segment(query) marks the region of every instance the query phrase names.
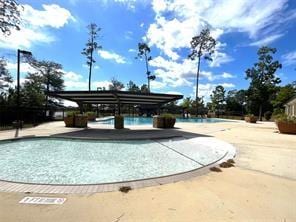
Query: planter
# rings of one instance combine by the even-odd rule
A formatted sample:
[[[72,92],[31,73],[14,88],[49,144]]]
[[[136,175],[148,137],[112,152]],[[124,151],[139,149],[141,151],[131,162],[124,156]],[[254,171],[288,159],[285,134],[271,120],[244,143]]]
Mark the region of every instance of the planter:
[[[88,114],[88,121],[95,121],[96,119],[96,114]]]
[[[165,128],[174,128],[174,127],[176,120],[175,118],[164,118],[164,124]]]
[[[257,121],[257,117],[253,116],[245,116],[245,121],[251,123],[256,123]]]
[[[76,127],[83,128],[87,127],[88,117],[85,115],[77,114],[79,115],[75,115],[75,122],[74,126]]]
[[[123,129],[124,127],[124,117],[122,116],[115,116],[114,121],[114,128],[117,129]]]
[[[280,133],[296,134],[296,123],[282,122],[276,122],[276,124],[278,128]]]
[[[153,116],[153,128],[165,128],[165,126],[164,117],[157,116]]]
[[[64,117],[64,120],[66,127],[74,127],[74,116],[70,116],[68,117]]]
[[[155,116],[153,118],[153,127],[156,128],[174,128],[175,122],[176,122],[176,118],[172,117]]]

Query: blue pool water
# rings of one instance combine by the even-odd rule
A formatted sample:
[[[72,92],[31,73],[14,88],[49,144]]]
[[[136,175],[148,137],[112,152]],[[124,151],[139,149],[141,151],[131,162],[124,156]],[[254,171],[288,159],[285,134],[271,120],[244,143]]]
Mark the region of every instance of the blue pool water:
[[[124,117],[124,125],[150,125],[152,124],[153,118],[151,117]],[[181,122],[190,123],[208,123],[225,122],[225,120],[214,118],[177,118],[176,120],[177,124],[178,122],[183,123]],[[113,125],[114,124],[114,120],[115,119],[111,118],[110,119],[98,121],[98,123],[103,124]]]

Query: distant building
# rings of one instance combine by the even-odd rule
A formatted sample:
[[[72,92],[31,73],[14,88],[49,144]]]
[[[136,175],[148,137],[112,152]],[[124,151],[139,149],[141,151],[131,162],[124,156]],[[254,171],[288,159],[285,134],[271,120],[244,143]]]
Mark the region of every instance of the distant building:
[[[293,97],[293,98],[288,101],[285,105],[285,113],[289,116],[296,116],[296,96]]]

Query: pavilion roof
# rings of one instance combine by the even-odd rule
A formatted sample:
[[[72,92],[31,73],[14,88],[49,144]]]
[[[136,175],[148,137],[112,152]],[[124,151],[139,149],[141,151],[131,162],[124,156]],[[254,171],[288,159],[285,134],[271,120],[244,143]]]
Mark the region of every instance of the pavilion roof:
[[[75,102],[79,104],[136,104],[159,105],[178,100],[183,98],[183,95],[168,94],[152,93],[143,93],[139,92],[121,91],[103,90],[101,91],[52,91],[48,92],[48,95],[51,96]]]

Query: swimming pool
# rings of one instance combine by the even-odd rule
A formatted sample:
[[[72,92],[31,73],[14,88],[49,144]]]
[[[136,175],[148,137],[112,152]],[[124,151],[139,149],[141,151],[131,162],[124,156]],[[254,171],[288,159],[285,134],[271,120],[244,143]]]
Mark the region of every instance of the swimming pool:
[[[201,137],[200,138],[188,139],[154,140],[110,141],[87,140],[54,138],[34,138],[0,142],[0,180],[16,182],[44,184],[68,184],[72,185],[85,184],[94,184],[118,182],[136,180],[159,177],[181,173],[201,168],[207,165],[222,159],[227,155],[233,152],[233,148],[229,145],[219,142],[213,138]]]
[[[151,117],[124,117],[124,125],[152,125],[153,118]],[[176,122],[179,123],[177,122],[200,123],[211,123],[224,122],[227,120],[224,120],[216,118],[176,118]],[[101,124],[114,125],[114,118],[110,118],[112,117],[106,119],[97,121],[97,123]]]

